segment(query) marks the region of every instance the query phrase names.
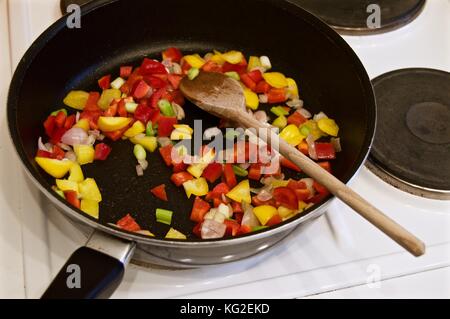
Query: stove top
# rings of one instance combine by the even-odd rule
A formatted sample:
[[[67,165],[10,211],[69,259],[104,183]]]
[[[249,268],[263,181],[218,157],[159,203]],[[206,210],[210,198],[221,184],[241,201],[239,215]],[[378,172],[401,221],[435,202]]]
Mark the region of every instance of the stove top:
[[[290,0],[298,4],[305,9],[316,15],[338,31],[343,34],[370,34],[391,31],[407,24],[414,20],[421,12],[425,4],[425,0],[399,0],[395,1],[389,0],[379,0],[375,2],[371,0],[342,0],[338,1],[332,0]],[[380,18],[378,26],[375,19],[378,13]]]
[[[394,185],[412,193],[433,198],[450,199],[450,73],[438,70],[421,68],[410,68],[397,70],[381,75],[373,80],[373,84],[377,101],[378,117],[376,134],[372,150],[369,159],[378,168],[375,172],[388,182],[393,180]]]
[[[389,185],[363,166],[350,185],[387,214],[426,242],[427,254],[420,258],[414,258],[393,243],[337,199],[332,202],[327,214],[299,228],[285,240],[265,253],[236,263],[189,270],[177,270],[155,267],[149,264],[144,267],[133,264],[127,269],[123,282],[114,296],[118,298],[157,298],[180,297],[215,298],[256,298],[260,297],[277,298],[301,297],[369,283],[372,279],[383,280],[450,266],[450,202],[424,198],[407,193]],[[0,183],[3,193],[12,194],[14,206],[1,206],[1,211],[8,210],[19,221],[22,232],[21,241],[15,237],[10,241],[21,242],[18,249],[22,251],[25,292],[27,297],[39,297],[70,254],[86,241],[86,234],[68,222],[28,180],[18,166],[11,167],[10,160],[1,163],[8,166],[8,180],[17,182],[17,186],[12,193],[10,183]],[[429,68],[450,72],[450,1],[446,0],[427,1],[423,10],[416,19],[404,27],[394,31],[370,36],[344,36],[360,58],[372,78],[394,70],[409,68]],[[33,1],[15,0],[9,2],[10,27],[11,39],[11,61],[15,66],[35,37],[60,16],[60,0]],[[10,143],[6,134],[1,134],[1,150]]]

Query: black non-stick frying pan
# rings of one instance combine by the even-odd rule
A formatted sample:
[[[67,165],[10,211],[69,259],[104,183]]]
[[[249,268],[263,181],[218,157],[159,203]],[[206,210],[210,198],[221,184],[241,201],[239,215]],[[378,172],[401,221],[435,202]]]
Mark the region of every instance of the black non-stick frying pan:
[[[84,175],[96,178],[103,197],[100,207],[100,217],[97,221],[69,205],[50,189],[54,181],[38,168],[34,160],[38,136],[44,136],[42,123],[51,111],[61,106],[64,96],[72,89],[97,90],[96,83],[98,78],[107,73],[116,74],[119,66],[125,64],[139,64],[144,56],[157,57],[166,47],[175,46],[186,52],[206,52],[216,49],[224,51],[232,49],[241,50],[247,55],[269,55],[276,69],[298,80],[301,94],[308,109],[327,113],[339,122],[343,150],[333,164],[334,174],[344,182],[349,181],[364,161],[368,153],[374,132],[376,118],[375,103],[370,81],[358,58],[341,37],[315,17],[287,1],[264,0],[191,1],[99,0],[83,7],[80,29],[68,29],[64,16],[42,34],[28,50],[18,66],[11,84],[8,102],[8,121],[11,136],[20,158],[33,182],[70,218],[97,229],[97,235],[90,241],[89,248],[84,247],[74,253],[43,297],[94,297],[105,296],[108,286],[123,274],[124,260],[128,260],[135,242],[142,249],[166,262],[170,261],[179,266],[197,266],[238,260],[264,250],[280,240],[301,223],[323,212],[330,198],[308,210],[303,214],[276,227],[238,238],[207,241],[200,241],[191,235],[194,224],[188,219],[193,200],[188,200],[182,189],[176,187],[169,182],[171,172],[165,165],[157,152],[149,156],[150,166],[143,177],[137,177],[132,152],[132,144],[125,141],[112,142],[113,150],[107,161],[83,166]],[[163,207],[174,211],[173,227],[188,235],[188,240],[182,241],[162,239],[170,227],[156,222],[154,212],[157,207]],[[156,233],[157,239],[117,230],[107,224],[116,222],[129,212],[142,227]],[[192,125],[195,119],[202,119],[204,128],[218,125],[218,119],[187,103],[185,107],[187,123]],[[82,268],[81,288],[68,289],[67,284],[67,265],[77,264]],[[168,204],[149,195],[149,189],[164,182],[171,200]]]

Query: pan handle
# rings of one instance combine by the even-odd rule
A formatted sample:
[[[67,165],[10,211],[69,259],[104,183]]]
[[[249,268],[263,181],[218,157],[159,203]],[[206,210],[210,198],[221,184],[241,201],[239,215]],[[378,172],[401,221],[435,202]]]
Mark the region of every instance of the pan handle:
[[[135,243],[123,240],[98,231],[94,231],[85,246],[78,249],[72,254],[42,296],[41,299],[82,299],[107,298],[111,296],[122,280],[125,268],[132,256],[135,248]]]

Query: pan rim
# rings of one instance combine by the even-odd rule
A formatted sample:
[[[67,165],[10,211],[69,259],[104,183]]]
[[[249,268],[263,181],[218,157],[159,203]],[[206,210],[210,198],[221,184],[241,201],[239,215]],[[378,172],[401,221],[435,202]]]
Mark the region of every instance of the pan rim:
[[[169,240],[161,238],[154,238],[117,229],[99,222],[70,206],[67,202],[52,191],[45,181],[35,170],[31,164],[24,149],[13,141],[20,141],[17,129],[15,112],[22,81],[28,69],[36,57],[46,44],[52,38],[66,26],[66,18],[62,16],[41,34],[28,49],[20,61],[13,75],[8,93],[7,108],[7,118],[9,135],[15,150],[18,155],[27,175],[45,196],[68,216],[93,228],[127,240],[134,241],[139,243],[165,247],[177,246],[182,247],[195,245],[195,247],[232,245],[260,239],[288,230],[314,217],[314,212],[328,206],[331,200],[335,198],[332,194],[328,196],[318,204],[314,205],[301,214],[276,226],[243,236],[210,240]],[[305,21],[313,28],[328,38],[331,43],[339,48],[352,62],[350,63],[358,77],[362,93],[367,103],[368,115],[366,133],[363,145],[359,152],[355,166],[341,179],[346,185],[356,176],[368,157],[374,138],[377,118],[376,111],[376,104],[372,85],[369,77],[361,61],[344,39],[337,34],[334,30],[312,14],[287,0],[282,1],[276,0],[251,0],[260,3],[265,2],[281,10],[285,10],[296,17]],[[82,16],[86,15],[107,5],[122,0],[97,0],[82,7]]]

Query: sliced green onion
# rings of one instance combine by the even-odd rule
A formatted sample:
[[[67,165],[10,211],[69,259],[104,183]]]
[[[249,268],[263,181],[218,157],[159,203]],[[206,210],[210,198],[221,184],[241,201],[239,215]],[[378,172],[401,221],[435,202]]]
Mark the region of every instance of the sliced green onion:
[[[161,112],[164,116],[167,116],[172,117],[176,115],[171,104],[168,100],[164,99],[162,99],[158,102],[158,106]]]
[[[147,124],[146,129],[146,135],[149,136],[154,136],[156,135],[155,128],[154,129],[153,124],[150,120]]]
[[[163,223],[169,225],[171,224],[173,212],[169,210],[158,208],[156,210],[156,218],[157,222]]]
[[[288,111],[283,108],[285,107],[280,106],[276,106],[271,108],[271,112],[277,116],[283,116],[281,115],[285,116],[289,114],[289,112]]]
[[[302,127],[301,125],[300,132],[303,136],[307,136],[309,135],[311,131],[309,127],[304,125]]]
[[[133,152],[135,156],[138,161],[141,160],[145,160],[146,158],[146,152],[143,146],[139,144],[136,144],[134,147],[134,148]]]
[[[225,72],[225,75],[238,81],[240,80],[240,77],[238,73],[234,71],[230,71],[232,72]]]
[[[110,85],[112,88],[116,89],[120,89],[125,82],[125,80],[123,78],[119,77],[115,79]]]
[[[64,199],[65,199],[65,196],[63,191],[59,189],[55,186],[52,187],[52,188],[58,195]]]
[[[238,176],[244,177],[248,175],[248,174],[247,170],[246,170],[239,166],[235,165],[232,166],[232,167],[235,174]]]
[[[134,113],[138,105],[137,103],[132,102],[129,102],[125,103],[125,108],[128,113]]]
[[[51,113],[52,116],[57,116],[59,112],[63,112],[67,117],[67,113],[68,114],[66,109],[62,108],[62,109],[57,110]]]
[[[268,226],[254,226],[253,228],[252,226],[252,231],[254,232],[268,228]]]
[[[192,67],[188,72],[187,74],[189,79],[190,80],[194,80],[199,74],[200,70],[197,68]]]

